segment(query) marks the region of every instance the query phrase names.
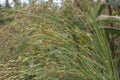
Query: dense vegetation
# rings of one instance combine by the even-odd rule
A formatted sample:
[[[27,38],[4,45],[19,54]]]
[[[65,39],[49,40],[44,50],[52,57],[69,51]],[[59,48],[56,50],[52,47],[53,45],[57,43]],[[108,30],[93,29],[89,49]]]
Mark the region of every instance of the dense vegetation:
[[[45,3],[44,0],[29,0],[29,3],[21,3],[20,0],[14,0],[14,8],[9,4],[8,0],[7,0],[5,5],[0,4],[0,80],[119,80],[120,74],[120,40],[119,42],[120,36],[120,27],[119,29],[120,23],[120,0],[100,0],[96,1],[92,0],[62,0],[60,4],[54,3],[53,0],[49,0]]]

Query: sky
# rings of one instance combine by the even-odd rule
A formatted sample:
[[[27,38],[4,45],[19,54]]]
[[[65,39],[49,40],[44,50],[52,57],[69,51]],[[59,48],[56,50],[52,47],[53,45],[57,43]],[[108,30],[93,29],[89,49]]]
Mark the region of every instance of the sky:
[[[5,4],[5,0],[0,0],[1,5],[2,4]],[[21,2],[25,2],[28,3],[28,0],[21,0]],[[59,3],[61,1],[59,0],[54,0],[54,2]],[[9,0],[9,3],[12,4],[13,0]],[[47,1],[49,0],[45,0],[43,1]]]
[[[13,0],[8,0],[10,5],[13,6],[14,6]],[[6,0],[0,0],[0,4],[4,5]],[[21,2],[24,2],[28,3],[28,0],[21,0]]]
[[[0,4],[5,4],[5,0],[0,0]],[[60,0],[53,0],[54,2],[59,3],[62,1]],[[28,0],[21,0],[21,2],[25,2],[28,3]],[[13,1],[14,0],[9,0],[10,5]],[[47,1],[49,0],[45,0],[43,1]],[[98,0],[93,0],[96,1]],[[103,1],[105,0],[100,0]]]
[[[53,0],[53,2],[60,4],[61,2],[61,0]],[[13,1],[14,0],[9,0],[9,3],[12,5],[10,6],[14,6]],[[3,4],[4,5],[6,0],[0,0],[0,4]],[[28,0],[21,0],[21,2],[25,2],[28,3]],[[45,0],[43,1],[47,1],[49,0]],[[93,0],[96,1],[98,0]],[[103,1],[105,0],[100,0]]]
[[[61,0],[54,0],[52,1],[59,4],[57,5],[61,5],[60,2],[61,4]],[[13,0],[8,0],[10,5],[13,7],[14,5]],[[4,5],[6,0],[0,0],[0,4]],[[24,2],[28,3],[28,0],[21,0],[21,2],[23,2],[24,4]],[[49,0],[45,0],[43,1],[47,1]]]
[[[5,3],[5,0],[0,0],[0,3],[3,4]],[[23,2],[28,2],[28,0],[20,0]],[[9,3],[12,3],[13,1],[14,0],[9,0]]]

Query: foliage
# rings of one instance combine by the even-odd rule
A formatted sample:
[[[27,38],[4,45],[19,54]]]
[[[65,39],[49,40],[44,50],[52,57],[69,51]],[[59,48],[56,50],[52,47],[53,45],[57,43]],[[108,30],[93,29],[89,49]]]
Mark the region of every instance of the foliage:
[[[109,33],[116,34],[120,35],[119,30],[120,29],[108,27],[102,27],[102,26],[111,24],[104,21],[103,22],[99,21],[99,17],[96,21],[96,7],[99,7],[100,3],[95,3],[91,1],[85,0],[78,1],[79,6],[74,5],[72,1],[68,0],[65,0],[60,7],[55,4],[51,2],[43,2],[39,3],[31,2],[29,5],[22,8],[17,8],[18,6],[14,10],[10,9],[11,11],[10,18],[12,15],[12,21],[8,21],[3,16],[4,23],[0,29],[0,51],[1,49],[0,56],[0,80],[119,80],[118,66],[118,54],[113,59],[113,54],[111,48],[110,40],[111,38]],[[102,13],[103,8],[100,9],[102,10],[98,10],[98,16]],[[119,47],[117,45],[113,45],[116,46],[116,50],[119,50]],[[4,11],[5,13],[4,15],[8,13],[8,11]],[[119,41],[115,41],[113,42],[119,43]],[[110,19],[111,17],[113,15],[110,15]],[[7,8],[3,8],[3,10]],[[115,24],[118,25],[120,24]]]

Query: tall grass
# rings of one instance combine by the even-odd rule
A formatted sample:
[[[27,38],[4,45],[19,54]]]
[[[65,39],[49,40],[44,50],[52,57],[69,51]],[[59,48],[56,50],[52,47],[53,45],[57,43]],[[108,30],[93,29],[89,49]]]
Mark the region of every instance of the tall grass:
[[[37,5],[32,6],[32,5],[28,8],[26,8],[30,10],[30,15],[25,9],[21,10],[20,12],[24,12],[24,10],[26,15],[20,15],[20,14],[16,16],[16,20],[10,24],[15,24],[14,27],[17,28],[18,32],[13,34],[14,39],[10,41],[12,42],[17,41],[13,44],[17,47],[14,50],[14,56],[5,63],[0,65],[1,70],[0,75],[4,75],[5,76],[0,76],[1,79],[9,80],[13,79],[20,80],[18,79],[29,80],[62,80],[118,80],[117,71],[115,64],[113,62],[109,45],[105,32],[99,28],[102,26],[102,23],[98,23],[95,18],[95,15],[96,11],[95,6],[90,3],[90,1],[86,0],[82,0],[78,3],[80,3],[82,7],[80,9],[74,6],[72,2],[66,0],[61,8],[60,8],[53,6],[49,6],[52,4],[45,3]],[[19,40],[13,40],[17,38]],[[22,18],[17,18],[20,16]]]

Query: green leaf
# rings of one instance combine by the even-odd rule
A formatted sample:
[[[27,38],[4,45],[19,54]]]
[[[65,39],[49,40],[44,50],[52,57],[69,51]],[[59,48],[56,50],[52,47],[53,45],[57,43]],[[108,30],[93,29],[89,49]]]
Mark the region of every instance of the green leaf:
[[[115,34],[119,36],[120,36],[120,28],[111,27],[105,26],[104,26],[100,28],[100,30],[104,30],[106,33]],[[92,30],[93,33],[95,30]]]
[[[96,17],[98,17],[102,12],[102,11],[107,4],[105,2],[103,5],[102,3],[99,9],[97,12]]]
[[[118,34],[116,35],[120,36],[120,29],[119,28],[107,27],[103,27],[104,30],[109,33],[114,34]]]
[[[97,19],[98,21],[111,22],[120,22],[120,17],[118,16],[112,16],[104,15],[100,15]]]

